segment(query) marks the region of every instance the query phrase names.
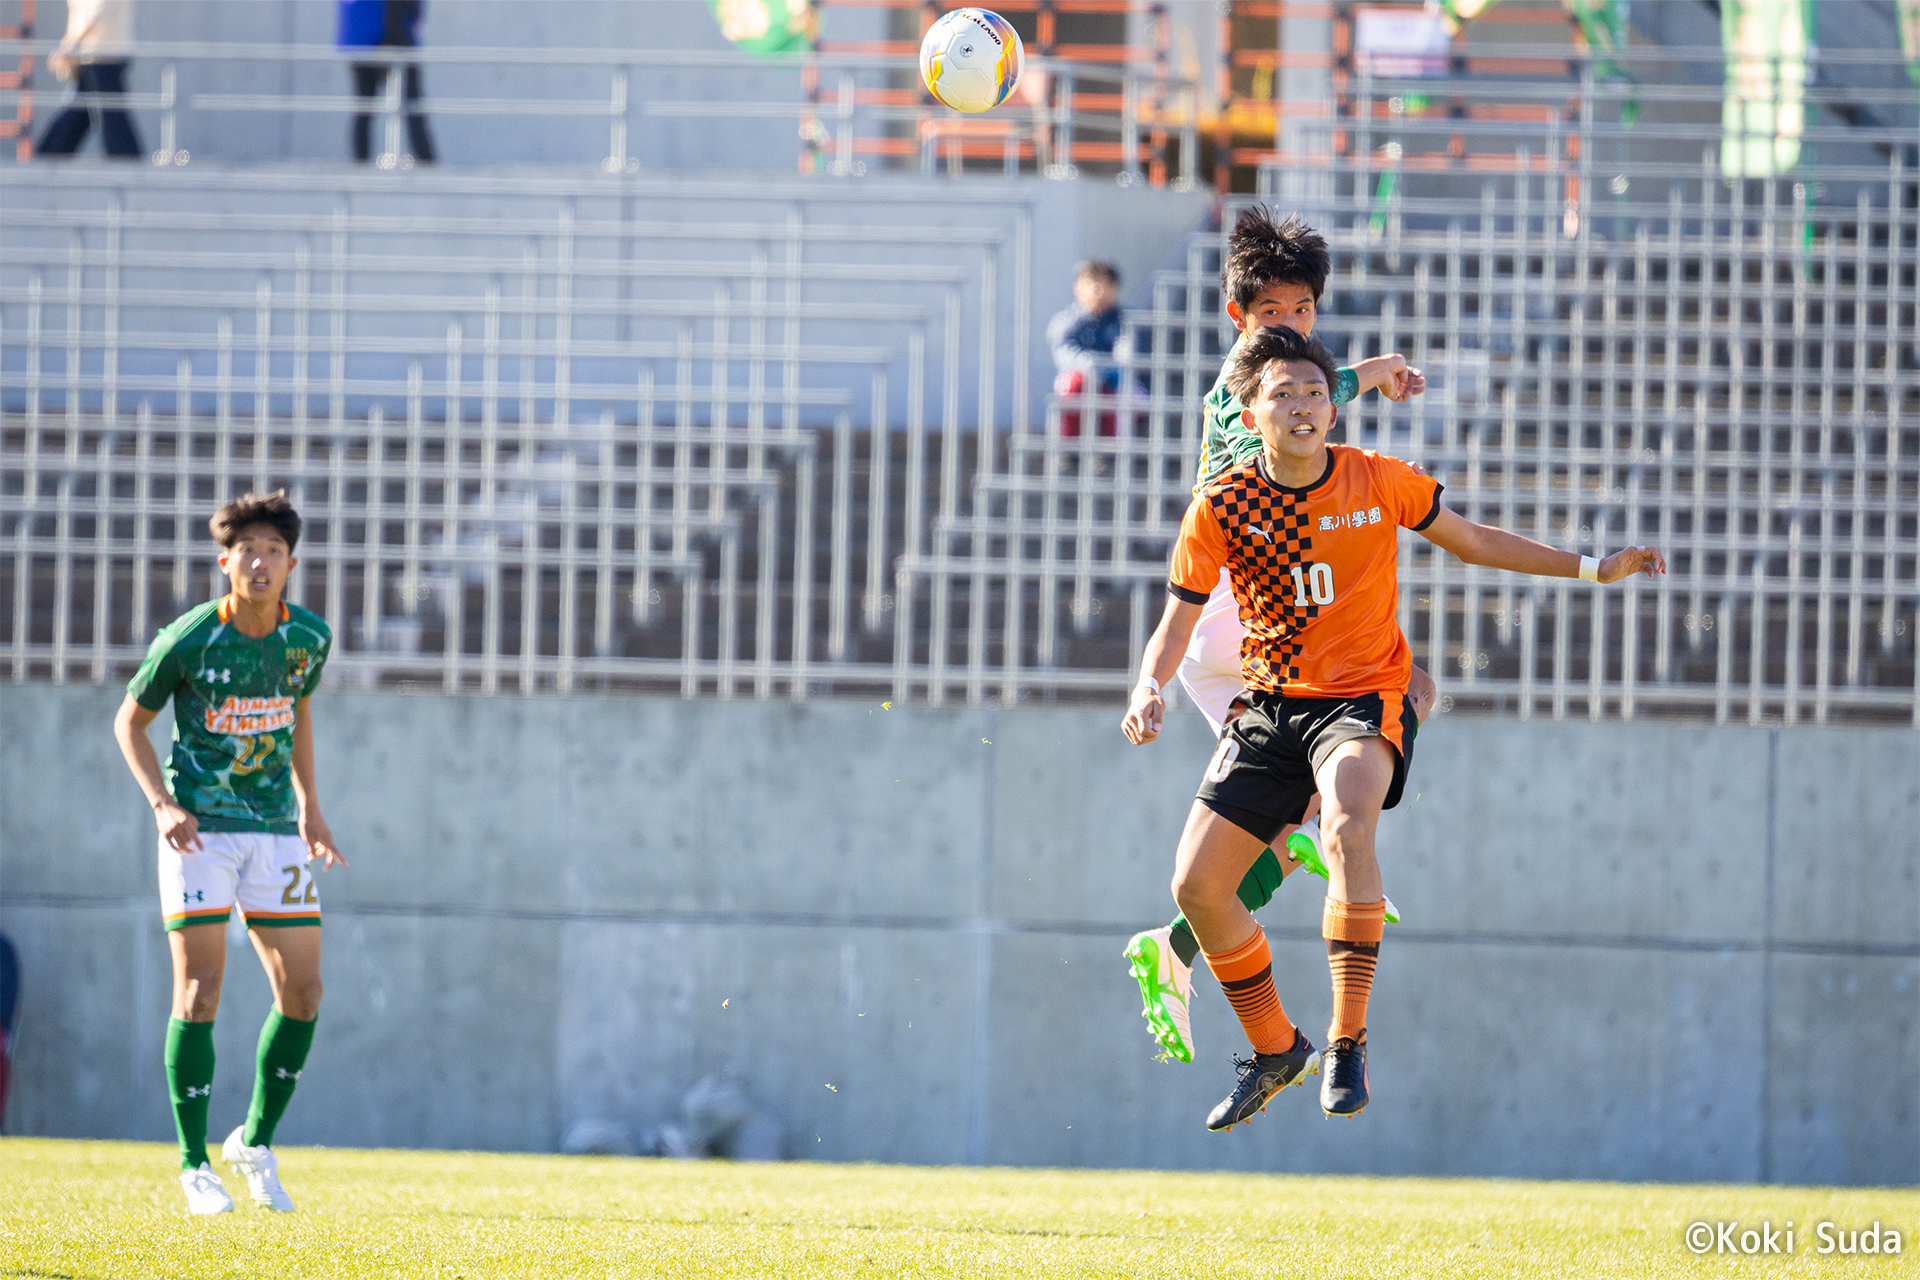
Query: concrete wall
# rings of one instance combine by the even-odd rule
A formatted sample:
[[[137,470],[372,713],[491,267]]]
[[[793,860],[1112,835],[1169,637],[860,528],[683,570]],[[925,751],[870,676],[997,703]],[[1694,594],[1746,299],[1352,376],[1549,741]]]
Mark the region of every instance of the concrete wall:
[[[1132,930],[1167,919],[1170,851],[1208,745],[1197,716],[1177,714],[1159,745],[1125,748],[1112,709],[1011,711],[624,700],[449,699],[335,691],[319,711],[323,796],[354,866],[325,877],[328,996],[316,1049],[283,1141],[549,1150],[577,1118],[660,1124],[702,1073],[731,1067],[787,1126],[792,1154],[835,1159],[1903,1184],[1920,1175],[1920,736],[1906,732],[1720,729],[1439,720],[1423,734],[1408,802],[1383,825],[1387,885],[1408,919],[1387,934],[1372,1016],[1374,1104],[1356,1124],[1327,1125],[1303,1090],[1231,1136],[1205,1134],[1201,1117],[1228,1089],[1239,1033],[1210,978],[1196,999],[1198,1065],[1155,1064],[1119,950]],[[9,1131],[163,1139],[171,1133],[159,1060],[169,977],[155,898],[151,824],[108,736],[113,689],[0,687],[0,926],[20,947],[27,983]],[[1291,882],[1265,914],[1289,1011],[1316,1032],[1330,1011],[1316,881]],[[237,936],[218,1035],[217,1132],[241,1117],[265,983]]]

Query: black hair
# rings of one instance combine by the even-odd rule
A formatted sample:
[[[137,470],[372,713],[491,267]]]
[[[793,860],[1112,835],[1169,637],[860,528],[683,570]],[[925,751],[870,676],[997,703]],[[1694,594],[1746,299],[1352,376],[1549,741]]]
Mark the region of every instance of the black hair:
[[[1307,287],[1318,305],[1332,264],[1326,240],[1294,214],[1279,222],[1267,206],[1256,204],[1240,211],[1231,235],[1221,274],[1223,293],[1244,310],[1262,290],[1277,284],[1296,283]]]
[[[1075,268],[1075,280],[1089,276],[1103,278],[1111,287],[1118,288],[1120,281],[1120,274],[1117,267],[1110,261],[1098,259],[1091,259],[1080,262]]]
[[[301,519],[282,488],[264,496],[249,492],[219,508],[208,522],[213,537],[223,549],[231,548],[248,528],[263,524],[271,527],[282,537],[291,552],[297,545],[302,527]]]
[[[1332,356],[1318,340],[1284,327],[1260,327],[1242,341],[1225,384],[1246,408],[1253,408],[1266,368],[1276,362],[1310,362],[1324,375],[1330,396],[1336,380],[1336,367]]]

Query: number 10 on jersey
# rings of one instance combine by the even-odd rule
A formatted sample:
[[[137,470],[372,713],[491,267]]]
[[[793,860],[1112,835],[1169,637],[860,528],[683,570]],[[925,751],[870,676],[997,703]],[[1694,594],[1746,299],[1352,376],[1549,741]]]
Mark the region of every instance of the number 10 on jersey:
[[[1315,563],[1308,566],[1292,565],[1291,570],[1295,591],[1295,607],[1304,607],[1308,605],[1330,605],[1335,597],[1333,574],[1330,564]]]

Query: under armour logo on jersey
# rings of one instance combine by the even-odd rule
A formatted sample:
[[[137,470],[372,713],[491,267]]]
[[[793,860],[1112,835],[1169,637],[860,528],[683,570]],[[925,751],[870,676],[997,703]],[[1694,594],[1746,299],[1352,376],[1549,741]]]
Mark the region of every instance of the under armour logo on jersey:
[[[1270,542],[1272,541],[1271,537],[1267,530],[1262,525],[1250,523],[1247,526],[1249,531]]]
[[[296,1081],[301,1077],[301,1070],[290,1071],[283,1067],[276,1068],[277,1079]]]
[[[211,1083],[204,1086],[188,1086],[183,1092],[186,1099],[202,1098],[210,1098],[212,1089]]]

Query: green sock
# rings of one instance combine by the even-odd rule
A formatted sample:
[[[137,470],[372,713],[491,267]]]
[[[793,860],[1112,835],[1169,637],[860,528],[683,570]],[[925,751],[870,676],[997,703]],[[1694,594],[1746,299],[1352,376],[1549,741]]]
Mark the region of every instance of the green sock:
[[[1191,968],[1200,951],[1197,940],[1184,916],[1180,915],[1175,917],[1171,925],[1170,943],[1183,964]]]
[[[1257,912],[1270,901],[1281,884],[1285,873],[1273,849],[1269,848],[1263,850],[1244,877],[1237,890],[1237,897],[1251,912]]]
[[[316,1020],[301,1021],[287,1018],[277,1008],[271,1011],[262,1029],[258,1043],[256,1081],[241,1141],[249,1146],[271,1145],[276,1127],[292,1097],[312,1043]]]
[[[215,1057],[212,1022],[190,1022],[175,1018],[169,1021],[165,1050],[165,1063],[171,1100],[181,1152],[182,1169],[196,1169],[208,1161],[206,1138],[211,1089],[215,1070]]]
[[[1269,848],[1263,851],[1246,874],[1237,890],[1238,899],[1251,911],[1257,912],[1270,901],[1283,880],[1284,872],[1273,850]],[[1180,914],[1172,921],[1170,942],[1183,964],[1191,967],[1200,950],[1197,940],[1184,916]]]

